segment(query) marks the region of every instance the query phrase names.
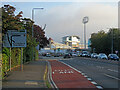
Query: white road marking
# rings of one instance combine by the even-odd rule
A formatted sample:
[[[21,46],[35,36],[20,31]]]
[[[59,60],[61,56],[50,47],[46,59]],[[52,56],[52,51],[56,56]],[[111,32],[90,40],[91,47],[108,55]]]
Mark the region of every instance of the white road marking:
[[[90,81],[93,79],[90,78],[86,78]]]
[[[85,75],[85,73],[80,73],[83,75]]]
[[[106,70],[112,71],[118,73],[118,71],[116,70],[108,69]]]
[[[80,70],[79,73],[82,73]]]
[[[100,86],[95,86],[99,89],[104,89]]]
[[[63,70],[53,70],[55,71],[51,73],[55,74],[56,72],[61,74],[64,73],[75,73],[71,70],[69,69],[65,70],[67,69]]]
[[[97,84],[97,83],[93,81],[94,82],[90,82],[95,85]]]
[[[67,73],[72,73],[70,71]]]
[[[54,85],[57,90],[59,90],[56,88],[58,88],[54,82],[52,78],[52,71],[51,66],[49,60],[48,62],[47,60],[49,69],[48,72],[49,75],[48,78],[49,76],[53,84],[50,83],[52,87]]]
[[[95,66],[98,68],[103,69],[104,67],[99,66]]]
[[[104,74],[105,76],[118,80],[120,80],[119,78],[106,74]]]
[[[89,77],[86,75],[84,75],[84,77]]]
[[[58,73],[62,73],[64,72],[60,72]]]
[[[70,67],[76,71],[80,73],[80,71],[69,65],[61,61],[59,61],[66,65]]]
[[[75,68],[61,61],[59,61],[66,65],[70,67],[76,71],[84,75],[84,77],[86,77],[89,81],[93,80],[91,78],[87,78],[88,76],[83,73]],[[99,89],[104,89],[100,86],[95,86]],[[98,83],[92,81],[91,83],[96,84]]]

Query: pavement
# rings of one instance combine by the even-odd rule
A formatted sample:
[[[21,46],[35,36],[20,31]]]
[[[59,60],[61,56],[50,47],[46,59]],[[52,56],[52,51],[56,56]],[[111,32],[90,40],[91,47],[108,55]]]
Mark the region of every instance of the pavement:
[[[51,65],[52,79],[54,83],[53,83],[55,87],[60,89],[61,88],[77,88],[81,89],[79,88],[85,88],[83,89],[87,88],[85,89],[89,88],[87,89],[97,90],[97,87],[92,83],[85,77],[80,73],[72,68],[68,66],[63,63],[56,60],[51,60],[49,61]]]
[[[46,88],[45,82],[43,78],[44,76],[45,71],[47,63],[45,60],[36,60],[38,61],[33,61],[28,64],[25,64],[23,67],[23,71],[18,70],[16,71],[12,71],[8,77],[4,80],[3,79],[2,86],[3,90],[5,89],[7,90],[9,89],[14,90],[10,88],[13,88],[15,89],[16,90],[20,89],[21,90],[20,88],[22,88],[22,90],[24,89],[26,90],[27,88],[39,88],[37,89],[42,88]],[[14,88],[19,88],[17,89]],[[32,89],[28,89],[30,90]]]
[[[61,56],[62,57],[53,57],[55,56],[48,57],[40,56],[39,58],[42,60],[60,60],[63,59],[61,60],[65,59]]]

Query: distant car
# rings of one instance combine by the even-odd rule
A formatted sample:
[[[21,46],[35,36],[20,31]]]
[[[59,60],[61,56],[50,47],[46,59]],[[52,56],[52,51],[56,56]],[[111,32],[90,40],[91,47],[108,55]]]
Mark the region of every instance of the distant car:
[[[96,58],[97,60],[98,56],[97,53],[92,53],[91,56],[91,58]]]
[[[107,55],[103,53],[101,53],[98,55],[98,59],[108,59]]]
[[[50,57],[52,56],[48,53],[47,52],[46,57]]]
[[[59,54],[55,54],[54,57],[59,57],[60,55]]]
[[[87,51],[83,51],[82,53],[82,57],[87,57],[88,56],[88,52]]]
[[[82,54],[83,53],[77,53],[77,57],[80,57]]]
[[[109,54],[108,56],[108,60],[111,60],[109,59],[114,60],[119,60],[119,57],[115,54]]]
[[[43,53],[42,56],[46,56],[46,53]]]
[[[75,57],[78,55],[76,53],[72,53],[72,56]]]
[[[80,57],[82,57],[82,53],[80,53]]]
[[[72,55],[68,53],[64,55],[64,58],[71,58],[72,56]]]
[[[87,57],[91,57],[91,53],[88,52]]]

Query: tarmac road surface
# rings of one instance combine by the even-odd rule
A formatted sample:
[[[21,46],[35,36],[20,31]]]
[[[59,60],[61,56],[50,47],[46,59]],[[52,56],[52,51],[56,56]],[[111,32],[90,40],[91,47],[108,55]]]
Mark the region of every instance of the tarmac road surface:
[[[75,58],[74,58],[70,60],[60,60],[60,61],[65,63],[73,67],[82,72],[87,76],[91,78],[96,82],[98,82],[96,83],[104,88],[111,88],[115,89],[120,88],[120,78],[119,69],[120,67],[118,61],[100,60],[96,59],[86,58],[77,57]]]

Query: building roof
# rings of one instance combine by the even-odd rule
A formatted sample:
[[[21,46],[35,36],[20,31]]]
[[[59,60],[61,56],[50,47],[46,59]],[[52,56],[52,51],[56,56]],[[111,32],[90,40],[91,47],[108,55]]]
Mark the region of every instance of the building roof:
[[[62,38],[73,37],[77,37],[77,39],[81,39],[79,38],[81,37],[74,35],[70,36],[66,36]]]
[[[80,37],[75,35],[72,36],[74,37],[78,37],[76,38],[80,39]]]

